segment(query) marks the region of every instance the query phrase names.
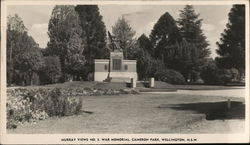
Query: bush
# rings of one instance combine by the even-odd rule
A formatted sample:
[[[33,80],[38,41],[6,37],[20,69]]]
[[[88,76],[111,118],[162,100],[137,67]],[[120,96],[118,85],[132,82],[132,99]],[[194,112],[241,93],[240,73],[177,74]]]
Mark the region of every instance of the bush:
[[[154,76],[156,80],[166,82],[172,84],[186,84],[185,78],[178,72],[174,70],[168,69],[164,69],[162,70],[158,70],[154,75]]]
[[[233,68],[229,69],[218,69],[216,65],[211,63],[210,63],[202,69],[201,73],[201,77],[205,83],[205,84],[214,85],[226,85],[231,82],[235,80],[237,78],[238,74],[238,73],[237,69]]]
[[[218,69],[214,61],[211,61],[202,68],[201,73],[200,75],[205,84],[216,84],[217,82],[216,74]]]
[[[12,89],[7,91],[8,96],[7,105],[7,128],[15,128],[18,123],[31,122],[35,120],[42,120],[52,116],[64,116],[76,114],[79,112],[82,107],[82,100],[78,94],[69,89],[65,89],[65,90],[57,88],[53,89],[44,88],[36,89],[31,89],[20,88],[16,89]]]

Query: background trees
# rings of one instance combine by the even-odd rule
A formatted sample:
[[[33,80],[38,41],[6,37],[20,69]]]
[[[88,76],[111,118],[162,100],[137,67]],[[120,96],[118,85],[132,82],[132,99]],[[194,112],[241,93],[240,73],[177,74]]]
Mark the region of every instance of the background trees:
[[[83,54],[85,41],[86,40],[81,38],[82,32],[82,31],[78,14],[75,10],[74,6],[71,6],[62,5],[58,6],[55,6],[52,12],[52,14],[49,22],[48,33],[49,37],[48,48],[47,50],[49,55],[56,56],[58,56],[60,60],[62,73],[62,81],[65,81],[70,79],[79,80],[81,76],[81,71],[82,69],[83,71],[85,62]]]
[[[78,13],[80,22],[80,26],[82,30],[81,39],[84,40],[84,48],[83,55],[85,56],[86,62],[84,69],[84,71],[82,71],[84,80],[85,79],[87,79],[89,75],[93,73],[94,69],[93,59],[99,59],[108,58],[109,56],[108,50],[106,47],[106,30],[103,20],[102,22],[102,17],[99,12],[99,9],[97,5],[77,5],[75,8],[76,12]]]
[[[21,19],[18,15],[14,15],[16,16],[8,16],[7,29],[7,84],[9,85],[13,84],[22,85],[39,84],[39,82],[38,73],[43,66],[44,65],[41,51],[40,50],[37,43],[34,41],[32,37],[28,36],[26,27],[24,25]]]
[[[188,82],[194,82],[201,77],[205,82],[212,83],[221,78],[220,85],[236,78],[239,80],[243,77],[235,77],[238,73],[244,77],[245,63],[245,5],[234,5],[229,14],[229,21],[224,31],[221,35],[221,39],[217,44],[219,48],[217,52],[220,56],[214,61],[208,63],[208,59],[210,52],[206,38],[201,28],[202,24],[202,20],[191,5],[187,5],[180,12],[179,18],[176,22],[173,17],[167,12],[162,15],[154,26],[149,37],[143,34],[139,38],[135,38],[135,32],[124,17],[119,18],[112,28],[112,34],[115,38],[115,41],[124,52],[125,59],[136,59],[139,79],[146,79],[150,77],[165,78],[161,80],[179,80],[174,78],[169,79],[164,77],[171,77],[167,73],[173,74],[177,77]],[[46,49],[40,49],[37,43],[29,36],[21,18],[17,15],[8,17],[7,30],[7,77],[8,85],[13,84],[27,85],[39,83],[37,78],[46,78],[44,83],[54,83],[58,82],[60,77],[61,83],[70,79],[77,80],[92,80],[94,69],[93,59],[108,58],[109,53],[106,42],[106,29],[101,16],[97,5],[81,5],[75,6],[66,5],[62,6],[55,6],[52,12],[48,29],[49,41]],[[174,74],[173,71],[179,71]]]
[[[120,17],[112,28],[112,32],[114,37],[115,37],[115,40],[122,50],[123,50],[125,59],[131,59],[132,54],[135,43],[135,39],[134,38],[135,32],[128,23],[125,19],[123,16],[121,19]]]
[[[235,68],[239,70],[241,76],[245,75],[244,74],[245,66],[245,6],[243,5],[233,5],[233,6],[228,16],[229,16],[228,22],[224,31],[221,35],[221,38],[219,42],[217,42],[218,47],[217,52],[219,55],[219,57],[216,57],[216,62],[219,68],[224,68],[226,69]]]
[[[45,58],[44,56],[44,61],[45,65],[44,66],[40,72],[41,84],[50,84],[59,82],[59,81],[61,77],[61,65],[60,60],[58,56],[46,56]]]
[[[167,60],[167,56],[165,56],[170,46],[177,43],[176,42],[179,40],[180,36],[179,38],[178,28],[173,17],[167,12],[166,13],[162,15],[154,26],[149,37],[150,37],[151,42],[153,47],[154,53],[155,54],[151,54],[156,58],[160,58],[160,60],[166,64],[167,63],[166,58]]]
[[[200,72],[202,66],[206,60],[207,57],[209,57],[210,53],[208,41],[207,42],[206,37],[202,31],[201,27],[202,25],[202,20],[203,19],[199,18],[199,14],[195,13],[195,11],[192,5],[186,5],[183,10],[180,11],[180,13],[179,18],[177,22],[179,27],[179,31],[182,38],[186,41],[187,45],[192,49],[193,53],[191,56],[191,60],[193,67],[185,77],[189,79],[190,79],[191,83],[192,81],[196,81],[199,77]]]
[[[153,49],[153,55],[155,59],[160,59],[168,69],[173,69],[180,72],[184,76],[185,80],[191,82],[195,82],[199,77],[202,65],[204,64],[205,59],[209,56],[210,52],[208,47],[208,43],[201,29],[202,19],[199,19],[199,14],[196,14],[192,6],[186,5],[183,10],[180,11],[180,18],[176,22],[171,15],[167,12],[162,15],[154,26],[152,31],[150,35],[150,41],[152,45]]]

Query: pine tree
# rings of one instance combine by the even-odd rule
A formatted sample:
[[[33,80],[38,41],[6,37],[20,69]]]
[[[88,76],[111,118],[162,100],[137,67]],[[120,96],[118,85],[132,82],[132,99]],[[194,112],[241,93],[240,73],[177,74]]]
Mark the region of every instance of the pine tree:
[[[92,74],[94,70],[94,68],[93,59],[97,59],[108,58],[109,55],[108,50],[106,47],[106,30],[103,20],[102,22],[102,17],[100,14],[99,9],[97,5],[77,5],[75,9],[76,11],[79,15],[80,21],[80,25],[82,29],[82,32],[81,39],[85,40],[84,51],[84,55],[86,59],[85,71],[83,72],[84,74],[84,78],[87,79],[88,75]]]
[[[124,17],[120,18],[119,18],[114,26],[112,26],[112,31],[113,35],[115,38],[115,40],[120,48],[124,51],[124,55],[125,59],[131,59],[132,53],[135,46],[135,42],[136,42],[134,38],[135,34],[135,32],[129,24]]]
[[[197,49],[201,50],[200,53],[200,57],[203,58],[207,57],[211,54],[210,53],[208,46],[209,46],[207,39],[206,41],[206,37],[202,31],[201,27],[202,25],[202,19],[199,18],[199,14],[196,14],[194,9],[192,5],[186,5],[183,10],[180,11],[180,17],[177,22],[179,26],[180,33],[182,37],[183,38],[189,43],[191,43],[197,47]]]
[[[190,73],[185,77],[189,77],[185,79],[191,79],[191,81],[194,81],[199,78],[199,76],[201,69],[204,64],[204,63],[209,56],[210,55],[210,51],[208,47],[209,45],[205,35],[204,34],[201,28],[202,24],[202,19],[199,18],[199,14],[196,14],[194,8],[190,5],[186,5],[183,10],[180,11],[180,17],[177,22],[179,27],[179,31],[182,38],[182,39],[186,41],[188,45],[193,47],[192,50],[194,50],[196,55],[192,55],[190,59],[191,59],[194,66],[197,66],[191,71],[193,72],[187,71]]]
[[[48,34],[50,39],[48,43],[48,48],[47,50],[50,55],[58,56],[60,59],[60,61],[62,69],[63,81],[68,80],[68,79],[73,77],[73,79],[79,79],[81,75],[81,70],[83,70],[84,64],[85,62],[83,54],[85,41],[84,39],[81,39],[82,31],[78,14],[75,10],[74,6],[61,5],[59,6],[55,6],[52,12],[52,14],[49,23],[49,28]]]
[[[224,31],[221,35],[221,38],[219,42],[217,42],[217,47],[218,45],[219,49],[217,49],[217,52],[220,56],[216,58],[216,61],[219,68],[224,68],[228,69],[231,68],[235,68],[239,70],[240,74],[240,75],[244,75],[245,65],[245,6],[243,5],[233,5],[229,14],[229,20]]]
[[[152,54],[153,53],[152,44],[149,38],[144,34],[142,34],[138,39],[137,41],[139,45],[143,50],[144,48],[144,51],[146,51],[150,54]]]
[[[152,31],[150,35],[150,39],[153,46],[154,54],[152,55],[156,58],[161,58],[159,59],[163,61],[161,62],[167,63],[165,59],[166,59],[165,54],[167,50],[168,46],[170,46],[176,43],[179,39],[178,27],[177,26],[173,17],[167,12],[162,15],[154,26]]]

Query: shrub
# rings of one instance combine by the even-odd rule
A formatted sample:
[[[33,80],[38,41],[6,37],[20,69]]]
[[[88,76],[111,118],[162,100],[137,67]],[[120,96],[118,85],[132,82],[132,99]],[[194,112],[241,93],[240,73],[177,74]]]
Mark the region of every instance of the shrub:
[[[233,68],[229,69],[218,69],[216,65],[210,63],[202,69],[201,73],[201,77],[205,83],[205,84],[216,85],[225,85],[231,82],[237,77],[238,73],[237,69]]]
[[[214,61],[211,61],[202,68],[201,73],[200,75],[205,84],[216,84],[217,82],[216,74],[218,69]]]
[[[52,116],[64,116],[76,114],[79,112],[82,107],[82,100],[79,94],[75,93],[69,89],[61,89],[57,88],[53,89],[44,88],[36,89],[28,89],[21,88],[17,89],[12,89],[7,92],[8,96],[7,105],[7,128],[15,128],[18,123],[28,122],[36,120],[42,120]]]
[[[178,72],[174,70],[168,69],[161,69],[163,70],[158,70],[154,75],[155,79],[161,81],[173,84],[186,84],[185,78]]]

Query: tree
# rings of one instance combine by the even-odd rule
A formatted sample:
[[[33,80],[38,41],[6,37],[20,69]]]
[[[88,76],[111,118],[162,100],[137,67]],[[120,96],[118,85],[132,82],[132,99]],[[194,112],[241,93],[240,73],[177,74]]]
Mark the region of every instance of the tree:
[[[138,39],[137,41],[140,47],[142,48],[149,53],[152,54],[153,52],[152,44],[149,38],[144,34],[142,34]]]
[[[210,54],[209,48],[208,47],[209,45],[205,35],[204,34],[201,28],[202,24],[202,19],[199,19],[199,14],[196,14],[194,9],[193,6],[189,5],[186,5],[183,10],[180,11],[180,17],[177,22],[179,26],[180,33],[182,37],[183,38],[189,43],[193,43],[197,48],[201,50],[201,56],[199,56],[204,58],[209,56]]]
[[[21,82],[26,82],[22,85],[26,85],[32,83],[31,74],[38,73],[36,72],[40,69],[36,69],[33,67],[40,67],[39,63],[38,62],[38,66],[35,61],[38,60],[40,61],[42,58],[39,53],[40,49],[38,48],[38,44],[36,43],[32,37],[28,36],[27,29],[24,25],[23,22],[20,17],[16,14],[12,17],[13,16],[8,16],[7,29],[7,83],[8,85],[13,84],[22,84]],[[21,63],[23,60],[24,57],[27,61],[34,61],[30,63],[36,64],[36,66],[28,65],[27,67],[27,62],[23,63]],[[32,57],[33,58],[29,57],[29,53],[34,53]],[[20,76],[26,76],[26,78],[22,77]],[[25,69],[21,68],[23,67],[27,69]],[[30,52],[33,51],[35,52]]]
[[[183,10],[180,11],[180,17],[177,22],[179,27],[179,31],[182,38],[183,39],[190,45],[195,48],[192,49],[196,52],[196,55],[191,55],[191,59],[193,60],[193,65],[197,66],[195,70],[192,70],[192,73],[189,73],[188,76],[190,77],[191,81],[195,81],[198,77],[199,79],[199,74],[201,70],[201,68],[204,63],[206,58],[210,55],[210,51],[208,47],[209,45],[207,39],[206,41],[206,37],[202,31],[201,27],[202,25],[202,19],[199,18],[199,14],[196,14],[194,9],[193,6],[189,5],[186,5]]]
[[[61,59],[60,60],[62,71],[62,76],[63,74],[62,80],[65,81],[72,78],[77,80],[80,79],[81,73],[78,72],[83,69],[85,61],[83,55],[85,40],[81,38],[82,32],[82,31],[78,14],[75,10],[74,6],[69,6],[63,5],[57,6],[59,5],[55,6],[52,12],[51,17],[49,22],[48,33],[50,39],[48,43],[48,54],[52,55],[53,56],[57,56]]]
[[[27,31],[27,29],[24,24],[21,18],[22,17],[20,17],[16,14],[13,16],[9,15],[7,18],[7,29],[9,30],[16,31],[20,33],[23,33]]]
[[[168,46],[170,46],[176,43],[176,41],[178,41],[180,37],[179,38],[178,28],[173,17],[167,12],[162,15],[154,26],[152,31],[150,35],[150,39],[153,46],[154,52],[154,54],[153,54],[155,58],[159,58],[163,61],[161,62],[167,63],[165,59],[167,58],[164,56],[167,50]]]
[[[61,66],[59,57],[49,56],[45,57],[44,56],[44,60],[45,64],[40,74],[42,77],[42,79],[41,80],[43,84],[47,84],[56,83],[58,82],[61,76]]]
[[[39,79],[35,80],[33,78],[35,74],[37,76],[41,70],[44,66],[44,60],[41,52],[39,48],[33,47],[29,49],[27,49],[19,54],[17,58],[16,56],[16,60],[14,65],[16,70],[19,71],[19,76],[18,74],[19,79],[16,80],[20,80],[22,81],[18,83],[20,83],[23,85],[33,85],[34,83],[33,84],[34,80],[36,83]],[[37,84],[39,84],[38,82]]]
[[[233,5],[228,16],[229,16],[229,20],[224,31],[221,35],[221,38],[219,42],[217,42],[217,46],[218,46],[217,52],[219,55],[219,57],[216,57],[216,61],[219,68],[227,68],[225,69],[235,68],[239,70],[240,74],[240,75],[244,75],[245,65],[245,6],[243,5]]]
[[[132,50],[135,46],[135,40],[134,38],[135,32],[125,19],[124,17],[120,18],[119,18],[114,26],[112,26],[112,31],[113,35],[115,38],[115,40],[120,48],[124,51],[125,59],[131,59],[131,51],[134,51]]]
[[[86,79],[88,75],[94,71],[93,63],[93,59],[97,59],[108,58],[109,55],[108,50],[106,47],[106,30],[103,20],[102,22],[102,17],[99,12],[99,9],[97,5],[77,5],[75,8],[76,12],[79,14],[80,24],[82,31],[81,39],[85,40],[84,50],[83,53],[86,59],[85,72],[82,73],[86,73],[85,74],[84,78]]]

